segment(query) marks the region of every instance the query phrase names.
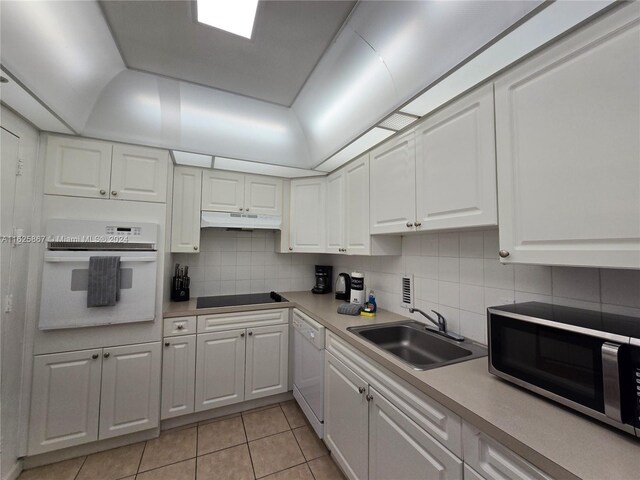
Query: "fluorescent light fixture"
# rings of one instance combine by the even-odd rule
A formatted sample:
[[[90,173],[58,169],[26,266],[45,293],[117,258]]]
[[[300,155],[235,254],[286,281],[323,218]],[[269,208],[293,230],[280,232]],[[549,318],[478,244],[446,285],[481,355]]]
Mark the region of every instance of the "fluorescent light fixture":
[[[273,176],[288,178],[292,178],[327,175],[325,173],[306,169],[248,161],[216,156],[214,160],[214,169],[235,171],[239,172]]]
[[[338,168],[353,159],[357,157],[365,151],[376,145],[395,133],[387,129],[374,127],[370,130],[316,167],[317,171],[330,172]]]
[[[405,113],[394,112],[394,113],[378,124],[378,127],[385,128],[390,130],[399,131],[413,123],[420,118],[414,115],[405,114]]]
[[[528,54],[613,3],[611,0],[584,2],[554,2],[511,32],[427,91],[399,110],[403,113],[424,116],[492,75]]]
[[[212,156],[210,155],[197,154],[188,152],[178,151],[173,150],[172,153],[174,160],[177,165],[192,166],[208,168],[212,168]]]
[[[251,38],[257,8],[258,0],[197,0],[197,18],[198,22],[206,24],[246,38]]]

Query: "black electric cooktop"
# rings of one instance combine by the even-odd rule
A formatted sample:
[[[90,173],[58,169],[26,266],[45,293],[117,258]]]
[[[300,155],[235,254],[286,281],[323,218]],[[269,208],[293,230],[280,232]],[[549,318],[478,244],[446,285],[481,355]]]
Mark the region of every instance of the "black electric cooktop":
[[[271,303],[286,302],[287,299],[273,291],[269,293],[244,294],[238,295],[230,295],[216,296],[198,297],[196,307],[197,309],[221,307],[250,305]]]

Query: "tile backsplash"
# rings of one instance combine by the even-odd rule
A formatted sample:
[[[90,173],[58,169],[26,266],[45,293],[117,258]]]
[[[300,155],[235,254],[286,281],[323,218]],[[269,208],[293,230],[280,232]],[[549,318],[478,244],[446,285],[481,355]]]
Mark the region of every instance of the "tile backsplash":
[[[400,307],[400,280],[403,273],[414,274],[414,305],[426,311],[437,310],[447,318],[451,330],[486,344],[486,308],[493,305],[529,301],[539,301],[636,316],[640,317],[640,271],[528,265],[502,265],[498,258],[498,229],[490,230],[432,234],[419,234],[403,237],[402,256],[369,257],[325,255],[325,263],[334,266],[334,276],[341,272],[364,271],[366,288],[375,290],[378,306],[420,320],[419,314],[410,315],[407,310]]]
[[[221,229],[202,229],[201,234],[200,254],[173,254],[168,274],[173,275],[173,264],[188,265],[191,279],[190,293],[191,297],[276,291],[307,290],[314,286],[314,266],[322,255],[308,254],[282,254],[274,253],[275,232],[261,229],[253,232],[235,231],[228,231]]]

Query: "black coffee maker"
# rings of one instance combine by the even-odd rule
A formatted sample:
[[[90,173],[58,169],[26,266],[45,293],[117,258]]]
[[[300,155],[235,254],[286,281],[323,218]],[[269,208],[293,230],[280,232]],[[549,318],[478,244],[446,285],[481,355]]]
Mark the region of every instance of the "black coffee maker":
[[[312,293],[317,294],[324,294],[332,292],[332,266],[315,265],[315,276],[316,280],[315,285],[312,289]]]

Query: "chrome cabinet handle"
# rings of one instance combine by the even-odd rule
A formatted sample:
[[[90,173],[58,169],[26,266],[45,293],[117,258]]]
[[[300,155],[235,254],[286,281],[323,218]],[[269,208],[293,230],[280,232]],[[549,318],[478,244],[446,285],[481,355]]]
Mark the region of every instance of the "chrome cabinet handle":
[[[418,227],[422,226],[421,225],[421,222],[415,222],[415,226]]]
[[[251,331],[247,333],[249,334],[247,335],[252,336],[253,334],[253,332]]]
[[[198,250],[198,246],[193,246],[193,248],[196,252]]]
[[[238,209],[241,211],[245,210],[241,207]]]
[[[247,213],[249,210],[249,208],[246,208]]]
[[[106,352],[108,353],[104,353],[104,358],[108,358],[110,357],[110,353]]]
[[[364,393],[366,389],[363,387],[358,387],[358,390],[360,394],[363,394]]]
[[[373,396],[369,394],[367,394],[365,398],[366,398],[367,402],[371,402],[369,401],[373,400]]]
[[[105,195],[106,194],[106,190],[102,189],[101,188],[99,192],[101,195]]]
[[[509,251],[503,249],[499,251],[499,255],[501,258],[505,258],[509,257],[510,253]]]
[[[111,195],[113,196],[117,196],[117,194],[118,192],[114,190],[112,192],[111,190]]]
[[[409,228],[413,227],[413,223],[409,222],[408,223],[407,221],[406,226]]]
[[[245,335],[245,333],[241,333],[240,336],[240,337],[244,337]]]
[[[94,360],[98,358],[100,356],[96,353],[92,355],[92,359],[94,359]]]
[[[293,248],[291,247],[289,247],[289,251],[293,251]]]
[[[170,346],[170,342],[165,342],[165,347],[169,347]]]
[[[184,327],[184,325],[180,324],[178,326],[177,324],[177,329],[180,330],[182,330]]]

